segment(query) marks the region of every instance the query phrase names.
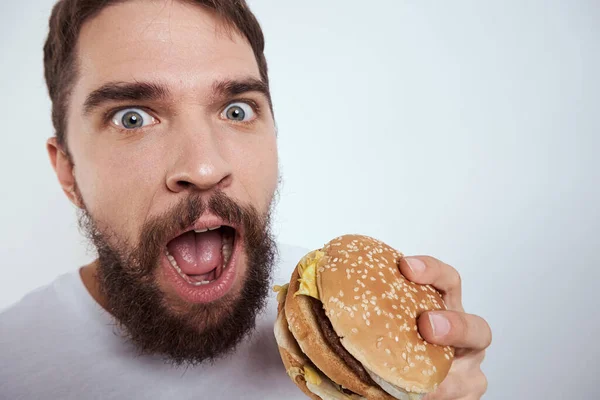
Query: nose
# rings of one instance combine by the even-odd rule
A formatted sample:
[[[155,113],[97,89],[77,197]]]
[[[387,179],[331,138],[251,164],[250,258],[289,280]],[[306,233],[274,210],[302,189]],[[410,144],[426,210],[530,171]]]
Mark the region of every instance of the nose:
[[[208,191],[215,189],[223,189],[230,184],[232,177],[232,169],[223,150],[223,145],[209,124],[204,124],[200,129],[196,123],[195,128],[182,130],[175,136],[179,139],[173,147],[174,161],[166,176],[166,185],[171,192],[178,193],[185,190]]]

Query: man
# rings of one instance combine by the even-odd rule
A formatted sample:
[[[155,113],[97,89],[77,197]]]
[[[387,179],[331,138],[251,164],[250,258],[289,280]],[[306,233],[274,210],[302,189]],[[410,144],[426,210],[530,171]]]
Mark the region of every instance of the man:
[[[128,0],[124,1],[62,0],[54,8],[44,52],[45,73],[52,104],[56,136],[47,141],[48,152],[59,182],[70,201],[81,210],[81,225],[97,249],[99,259],[30,294],[0,315],[0,397],[5,398],[197,399],[202,398],[235,399],[305,398],[284,373],[272,332],[275,311],[274,296],[268,296],[271,271],[276,267],[278,281],[285,281],[305,250],[280,246],[279,256],[269,227],[270,215],[278,181],[276,138],[261,28],[243,0]],[[412,257],[400,267],[409,279],[439,287],[451,311],[421,316],[418,326],[427,341],[459,348],[448,379],[428,399],[477,399],[486,391],[486,380],[479,367],[492,336],[485,320],[462,312],[460,279],[456,270],[430,257]]]

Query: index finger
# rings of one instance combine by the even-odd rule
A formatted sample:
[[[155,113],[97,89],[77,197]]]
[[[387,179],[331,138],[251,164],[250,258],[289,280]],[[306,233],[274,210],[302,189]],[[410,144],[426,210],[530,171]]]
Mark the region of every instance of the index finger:
[[[400,272],[408,279],[413,282],[420,284],[430,284],[443,294],[442,296],[448,309],[456,311],[464,311],[462,304],[461,286],[462,286],[460,275],[456,269],[445,263],[433,257],[427,256],[412,256],[401,258],[399,264]]]

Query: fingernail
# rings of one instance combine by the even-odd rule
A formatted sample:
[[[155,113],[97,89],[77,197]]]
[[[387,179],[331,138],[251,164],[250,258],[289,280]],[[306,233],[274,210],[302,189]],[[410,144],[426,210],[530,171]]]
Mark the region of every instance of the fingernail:
[[[424,262],[419,259],[415,258],[407,258],[409,257],[405,258],[405,259],[409,267],[413,273],[413,274],[418,275],[422,273],[425,269],[426,267]]]
[[[430,313],[429,316],[430,323],[432,327],[434,336],[439,337],[444,336],[448,334],[450,330],[450,324],[448,319],[443,316],[439,314],[434,313]]]

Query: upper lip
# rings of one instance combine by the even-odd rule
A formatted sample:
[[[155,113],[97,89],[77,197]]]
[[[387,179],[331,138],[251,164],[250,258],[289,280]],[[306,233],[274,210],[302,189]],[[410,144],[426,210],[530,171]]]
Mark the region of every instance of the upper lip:
[[[242,229],[238,226],[213,215],[204,215],[194,222],[195,223],[177,232],[171,237],[168,239],[167,243],[168,243],[175,238],[185,233],[193,230],[196,231],[204,231],[216,229],[220,227],[225,226],[232,228],[239,234]]]

